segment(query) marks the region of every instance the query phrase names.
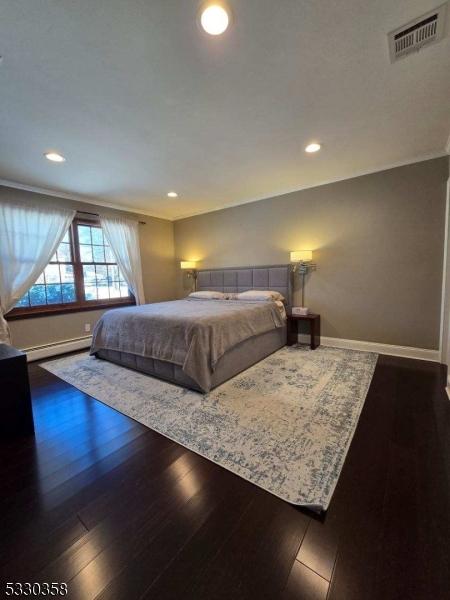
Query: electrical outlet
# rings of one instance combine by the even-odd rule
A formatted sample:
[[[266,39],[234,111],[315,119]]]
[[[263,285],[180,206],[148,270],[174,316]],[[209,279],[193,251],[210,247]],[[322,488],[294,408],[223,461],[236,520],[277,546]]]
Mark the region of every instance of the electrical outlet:
[[[86,333],[90,332],[91,330],[91,325],[90,323],[86,323],[84,326],[84,329]]]

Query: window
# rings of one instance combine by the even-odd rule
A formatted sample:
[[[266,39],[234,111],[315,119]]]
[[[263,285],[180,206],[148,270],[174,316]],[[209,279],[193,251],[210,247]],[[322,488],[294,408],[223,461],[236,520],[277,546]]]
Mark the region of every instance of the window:
[[[80,261],[82,268],[83,289],[85,301],[123,299],[130,300],[130,291],[115,261],[114,255],[104,237],[101,227],[85,224],[77,224],[77,233]]]
[[[47,267],[27,293],[20,299],[13,310],[8,313],[7,317],[21,317],[31,315],[81,310],[119,304],[134,304],[134,299],[116,262],[111,249],[104,236],[100,225],[89,221],[74,220]]]

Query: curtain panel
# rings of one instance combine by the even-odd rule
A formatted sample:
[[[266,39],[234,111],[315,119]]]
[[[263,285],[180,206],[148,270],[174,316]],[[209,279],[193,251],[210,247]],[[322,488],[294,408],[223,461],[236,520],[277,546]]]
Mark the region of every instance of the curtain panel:
[[[46,207],[16,203],[7,201],[0,203],[0,342],[11,343],[9,328],[4,316],[30,288],[44,270],[54,254],[67,231],[75,215],[75,210]]]
[[[139,241],[139,224],[135,221],[120,218],[100,217],[101,226],[108,242],[116,258],[119,267],[126,281],[136,300],[136,304],[144,304],[145,302],[142,275],[142,271]]]

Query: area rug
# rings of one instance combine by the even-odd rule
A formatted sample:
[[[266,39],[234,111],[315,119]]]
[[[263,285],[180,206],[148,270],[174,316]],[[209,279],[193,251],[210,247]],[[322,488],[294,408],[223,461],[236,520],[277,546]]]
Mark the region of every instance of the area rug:
[[[377,354],[324,347],[312,351],[303,347],[285,347],[205,395],[177,386],[102,360],[82,354],[45,362],[41,366],[86,393],[292,504],[306,506],[314,510],[326,510],[336,485],[359,418],[377,361]]]

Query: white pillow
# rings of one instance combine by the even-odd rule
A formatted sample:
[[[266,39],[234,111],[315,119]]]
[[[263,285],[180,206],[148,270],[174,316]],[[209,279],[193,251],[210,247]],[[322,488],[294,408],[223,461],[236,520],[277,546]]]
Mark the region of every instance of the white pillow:
[[[225,299],[225,294],[221,292],[217,291],[196,291],[198,292],[193,292],[189,294],[189,297],[200,299]]]
[[[279,292],[268,290],[249,290],[249,291],[238,293],[236,299],[241,300],[266,301],[283,301],[284,297]]]

